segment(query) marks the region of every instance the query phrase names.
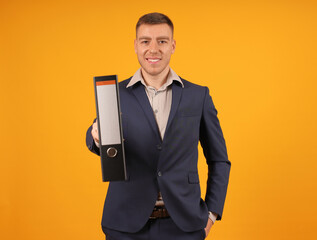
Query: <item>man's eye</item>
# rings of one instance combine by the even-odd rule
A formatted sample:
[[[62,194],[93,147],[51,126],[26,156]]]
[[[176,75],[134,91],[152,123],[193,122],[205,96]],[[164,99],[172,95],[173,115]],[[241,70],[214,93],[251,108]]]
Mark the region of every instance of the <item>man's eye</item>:
[[[142,41],[141,43],[143,44],[147,44],[149,42],[147,41]]]
[[[162,40],[158,42],[161,44],[167,43],[167,41],[166,41]]]

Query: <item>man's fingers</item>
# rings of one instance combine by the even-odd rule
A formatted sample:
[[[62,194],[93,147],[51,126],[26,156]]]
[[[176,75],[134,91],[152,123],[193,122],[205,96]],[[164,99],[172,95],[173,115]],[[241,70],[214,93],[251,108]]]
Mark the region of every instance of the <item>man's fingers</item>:
[[[206,238],[208,236],[210,231],[213,224],[212,220],[210,219],[208,219],[207,226],[205,228]]]
[[[98,143],[99,143],[99,142],[98,127],[96,121],[94,124],[93,122],[92,129],[91,133],[94,140]]]

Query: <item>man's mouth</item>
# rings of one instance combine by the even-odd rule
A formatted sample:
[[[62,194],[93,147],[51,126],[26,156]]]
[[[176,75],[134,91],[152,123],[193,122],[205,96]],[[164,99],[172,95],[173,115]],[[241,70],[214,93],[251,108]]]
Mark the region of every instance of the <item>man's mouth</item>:
[[[160,61],[162,59],[156,58],[146,58],[146,60],[150,63],[156,63]]]

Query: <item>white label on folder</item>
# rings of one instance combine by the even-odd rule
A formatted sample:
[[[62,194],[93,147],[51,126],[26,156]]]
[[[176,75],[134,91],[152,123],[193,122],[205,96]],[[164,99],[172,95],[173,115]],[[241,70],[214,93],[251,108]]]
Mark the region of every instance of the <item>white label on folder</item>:
[[[101,145],[121,144],[120,127],[118,114],[118,110],[117,93],[115,84],[108,84],[96,86],[97,91],[97,95],[100,126],[101,140]]]

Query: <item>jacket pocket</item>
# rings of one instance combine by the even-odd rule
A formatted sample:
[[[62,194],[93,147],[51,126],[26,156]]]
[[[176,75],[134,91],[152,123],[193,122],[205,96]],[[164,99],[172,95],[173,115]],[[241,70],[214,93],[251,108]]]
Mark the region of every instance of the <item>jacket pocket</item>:
[[[179,118],[180,117],[197,117],[201,116],[201,113],[196,111],[182,111],[177,114]]]
[[[199,184],[199,177],[197,172],[190,172],[188,175],[188,182],[191,184]]]

